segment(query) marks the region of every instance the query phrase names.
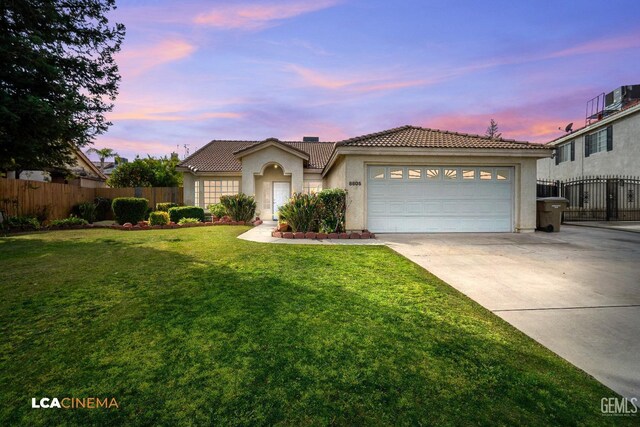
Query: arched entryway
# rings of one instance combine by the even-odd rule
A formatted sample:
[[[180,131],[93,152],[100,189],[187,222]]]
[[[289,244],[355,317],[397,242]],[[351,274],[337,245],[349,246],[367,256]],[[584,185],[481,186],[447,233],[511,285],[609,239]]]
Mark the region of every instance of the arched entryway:
[[[278,207],[287,202],[291,195],[291,173],[287,173],[279,163],[271,162],[264,165],[260,173],[256,173],[254,177],[255,181],[255,196],[259,214],[264,220],[277,219],[277,211]]]

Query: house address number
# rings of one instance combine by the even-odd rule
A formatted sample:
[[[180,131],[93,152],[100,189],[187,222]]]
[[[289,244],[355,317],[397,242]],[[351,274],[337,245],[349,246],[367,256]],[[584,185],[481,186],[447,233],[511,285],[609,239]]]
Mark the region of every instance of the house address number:
[[[360,186],[362,185],[361,181],[350,181],[349,184],[349,186]]]

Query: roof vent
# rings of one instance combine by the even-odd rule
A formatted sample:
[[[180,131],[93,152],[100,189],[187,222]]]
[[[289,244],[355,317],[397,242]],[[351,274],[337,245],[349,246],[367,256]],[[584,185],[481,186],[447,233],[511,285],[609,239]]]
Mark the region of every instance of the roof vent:
[[[318,142],[320,141],[319,137],[311,136],[304,136],[303,138],[303,142]]]

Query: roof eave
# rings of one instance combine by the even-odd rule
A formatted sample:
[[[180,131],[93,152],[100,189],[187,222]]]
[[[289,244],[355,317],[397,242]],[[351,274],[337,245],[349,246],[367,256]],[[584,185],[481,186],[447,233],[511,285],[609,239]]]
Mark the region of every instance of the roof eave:
[[[610,116],[576,131],[568,134],[546,143],[545,145],[554,148],[563,143],[593,131],[601,127],[614,122],[640,111],[640,104],[637,105],[619,113]]]

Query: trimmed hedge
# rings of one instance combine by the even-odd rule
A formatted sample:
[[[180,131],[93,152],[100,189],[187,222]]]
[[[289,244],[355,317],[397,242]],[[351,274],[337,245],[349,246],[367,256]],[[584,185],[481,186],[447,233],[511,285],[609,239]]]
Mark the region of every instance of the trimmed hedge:
[[[180,206],[170,208],[168,212],[172,222],[177,223],[183,218],[193,218],[197,219],[201,222],[204,222],[205,218],[204,209],[199,207],[193,206]]]
[[[180,206],[176,203],[168,202],[164,202],[162,203],[157,203],[156,206],[156,211],[161,211],[168,212],[170,208],[176,207]]]
[[[70,217],[63,219],[54,220],[50,221],[49,225],[55,227],[75,226],[80,225],[87,225],[89,222],[85,219],[73,216],[70,216]]]
[[[200,223],[201,221],[196,218],[181,218],[179,222],[177,223],[180,225],[189,224]]]
[[[167,212],[159,210],[158,211],[152,212],[149,215],[149,221],[150,225],[166,225],[169,223],[170,219],[168,212]]]
[[[226,208],[220,203],[216,203],[218,204],[210,204],[208,207],[210,213],[217,218],[221,218],[228,214],[227,213]]]
[[[144,198],[126,197],[112,199],[112,207],[116,220],[120,225],[127,223],[136,224],[137,222],[145,220],[148,208],[148,200]]]

